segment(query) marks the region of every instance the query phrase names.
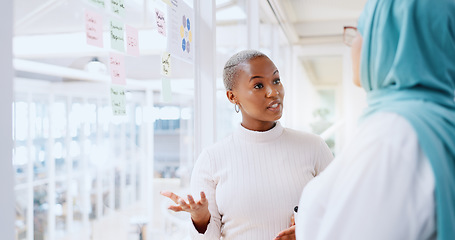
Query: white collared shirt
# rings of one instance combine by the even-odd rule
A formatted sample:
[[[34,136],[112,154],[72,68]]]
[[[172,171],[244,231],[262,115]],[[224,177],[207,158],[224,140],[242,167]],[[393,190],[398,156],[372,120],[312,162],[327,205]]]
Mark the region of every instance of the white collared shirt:
[[[411,125],[402,117],[393,113],[376,113],[361,124],[356,132],[355,137],[327,168],[324,172],[310,182],[303,191],[299,206],[296,230],[297,240],[376,240],[436,239],[434,190],[435,186],[434,175],[429,162],[419,146],[417,135]]]

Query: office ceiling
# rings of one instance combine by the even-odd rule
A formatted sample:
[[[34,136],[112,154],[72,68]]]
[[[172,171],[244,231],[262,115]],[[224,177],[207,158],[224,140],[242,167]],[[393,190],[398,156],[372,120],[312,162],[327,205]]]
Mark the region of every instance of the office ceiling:
[[[362,10],[366,0],[264,0],[274,8],[274,13],[285,28],[294,43],[303,45],[308,44],[315,44],[337,42],[341,42],[341,38],[343,30],[343,26],[350,25],[357,25],[357,19]]]
[[[268,3],[263,5],[263,9],[270,5],[273,11],[262,10],[269,15],[263,20],[270,19],[281,25],[291,42],[296,45],[307,46],[325,44],[341,44],[342,40],[343,26],[356,26],[358,18],[367,0],[264,0]],[[326,53],[320,56],[299,56],[298,59],[301,65],[305,70],[310,81],[316,86],[326,87],[329,86],[335,86],[342,80],[342,57],[336,54],[328,55]]]

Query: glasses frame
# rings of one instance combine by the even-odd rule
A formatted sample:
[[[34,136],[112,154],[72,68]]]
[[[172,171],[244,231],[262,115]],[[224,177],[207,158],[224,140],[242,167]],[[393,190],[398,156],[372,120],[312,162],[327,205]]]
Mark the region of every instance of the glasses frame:
[[[343,43],[350,47],[352,46],[352,40],[356,37],[350,38],[348,38],[346,33],[350,30],[354,30],[357,34],[357,27],[351,26],[344,26],[343,37]]]

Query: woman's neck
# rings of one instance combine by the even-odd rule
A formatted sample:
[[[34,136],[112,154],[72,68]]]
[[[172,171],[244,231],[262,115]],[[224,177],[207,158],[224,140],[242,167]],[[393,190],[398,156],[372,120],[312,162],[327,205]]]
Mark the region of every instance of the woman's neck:
[[[271,122],[259,122],[254,124],[248,123],[244,121],[242,121],[241,125],[245,128],[249,130],[256,131],[261,131],[259,132],[267,131],[273,128],[276,124],[276,122],[275,121]]]

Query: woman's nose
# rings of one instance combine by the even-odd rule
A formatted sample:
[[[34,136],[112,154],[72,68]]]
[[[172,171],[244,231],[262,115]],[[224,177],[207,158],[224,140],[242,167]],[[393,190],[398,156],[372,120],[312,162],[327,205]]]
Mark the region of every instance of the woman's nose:
[[[280,93],[278,89],[271,87],[269,87],[267,91],[267,97],[271,97],[279,95]]]

